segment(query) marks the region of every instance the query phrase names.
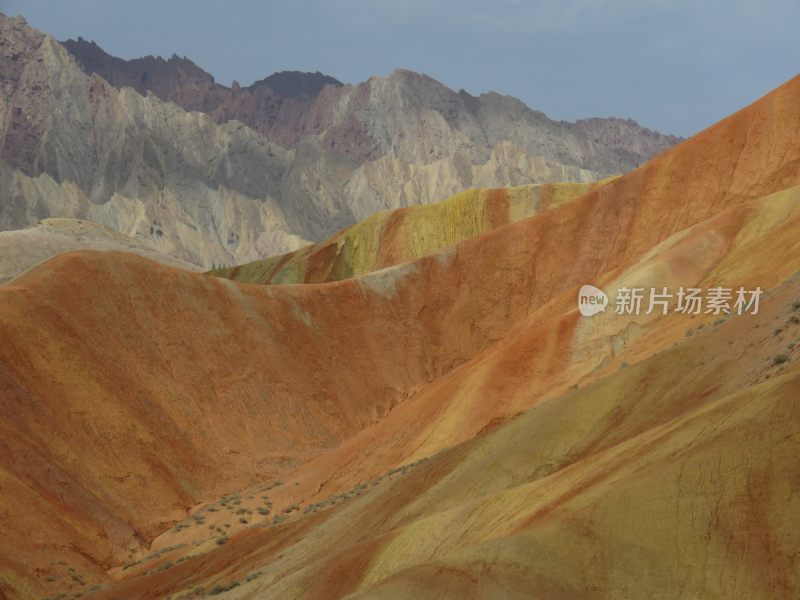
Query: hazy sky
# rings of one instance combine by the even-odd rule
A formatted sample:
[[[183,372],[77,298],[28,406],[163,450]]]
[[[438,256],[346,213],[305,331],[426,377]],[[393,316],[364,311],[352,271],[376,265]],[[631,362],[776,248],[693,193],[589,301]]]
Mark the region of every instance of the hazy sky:
[[[128,58],[149,54],[186,55],[227,85],[236,78],[243,86],[278,70],[321,71],[351,84],[375,75],[386,75],[398,66],[426,73],[455,89],[463,88],[474,94],[491,90],[512,95],[555,118],[570,119],[610,115],[634,118],[643,125],[681,135],[692,134],[769,91],[800,71],[800,2],[793,0],[287,0],[279,2],[248,0],[0,0],[0,12],[25,15],[29,23],[62,39],[80,36],[94,40],[112,54]]]

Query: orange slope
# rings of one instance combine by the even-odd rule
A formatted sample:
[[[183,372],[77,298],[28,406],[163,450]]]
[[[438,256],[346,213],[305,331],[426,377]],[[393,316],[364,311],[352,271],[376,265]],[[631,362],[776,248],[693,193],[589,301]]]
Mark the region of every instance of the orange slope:
[[[436,455],[404,476],[387,480],[346,501],[278,527],[252,528],[235,535],[224,545],[179,550],[190,559],[159,570],[159,563],[102,591],[97,597],[112,598],[146,590],[155,595],[239,583],[233,597],[335,598],[359,591],[366,597],[501,597],[510,589],[513,597],[583,598],[676,596],[743,598],[791,598],[800,585],[793,556],[800,534],[797,507],[798,483],[789,475],[798,467],[798,347],[791,364],[774,365],[771,359],[791,339],[800,339],[799,279],[794,277],[767,295],[758,316],[735,317],[717,325],[708,325],[676,346],[615,372],[600,381],[541,404],[506,425]],[[779,336],[772,331],[779,325],[787,330]]]
[[[38,589],[47,577],[58,576],[53,557],[66,555],[94,578],[180,517],[189,506],[301,463],[374,423],[428,382],[436,380],[506,336],[529,317],[545,319],[551,300],[560,314],[570,290],[581,283],[612,278],[641,260],[643,254],[670,236],[737,205],[800,183],[800,79],[794,79],[763,99],[631,173],[566,205],[461,243],[449,251],[354,280],[316,286],[246,286],[172,270],[123,254],[78,253],[57,258],[0,289],[0,380],[3,432],[0,456],[0,505],[5,509],[2,581],[15,590]],[[412,429],[393,431],[415,451],[427,424],[418,422]],[[564,317],[550,353],[557,355],[577,323]],[[487,407],[479,417],[487,426],[509,406]],[[451,390],[443,379],[439,393],[444,399]],[[448,440],[426,444],[426,453]]]

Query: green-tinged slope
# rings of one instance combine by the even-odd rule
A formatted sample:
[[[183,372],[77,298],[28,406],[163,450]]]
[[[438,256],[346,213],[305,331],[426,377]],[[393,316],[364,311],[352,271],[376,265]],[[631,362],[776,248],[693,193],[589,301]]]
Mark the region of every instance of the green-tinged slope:
[[[339,280],[360,275],[432,254],[442,249],[500,226],[516,222],[562,204],[609,181],[604,180],[597,183],[570,183],[527,185],[509,188],[468,190],[435,204],[410,207],[377,213],[321,242],[290,253],[240,265],[211,271],[214,275],[248,283],[317,283]]]

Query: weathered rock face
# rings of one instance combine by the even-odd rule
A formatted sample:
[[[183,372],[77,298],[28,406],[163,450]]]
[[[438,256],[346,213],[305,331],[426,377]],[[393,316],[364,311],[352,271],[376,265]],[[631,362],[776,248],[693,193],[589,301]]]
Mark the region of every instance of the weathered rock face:
[[[470,187],[493,187],[565,180],[587,182],[605,174],[626,171],[678,140],[622,120],[572,123],[554,122],[513,99],[490,93],[479,97],[456,93],[428,77],[401,70],[351,87],[321,74],[279,73],[246,87],[220,85],[188,59],[149,57],[130,62],[114,58],[82,39],[62,45],[28,26],[23,19],[0,16],[0,170],[0,228],[22,229],[50,216],[92,219],[148,243],[156,249],[201,265],[240,263],[297,248],[308,240],[319,240],[379,210],[436,201]]]
[[[399,69],[387,77],[374,77],[353,87],[318,73],[281,72],[243,88],[237,82],[230,88],[215,83],[212,76],[187,59],[174,56],[168,60],[152,57],[126,61],[109,55],[95,44],[79,38],[63,43],[89,73],[96,73],[117,87],[132,87],[144,95],[149,91],[188,110],[207,112],[219,122],[238,119],[284,147],[292,148],[309,136],[322,136],[321,144],[357,161],[367,161],[390,155],[410,164],[425,165],[460,154],[473,163],[485,163],[499,143],[510,142],[529,155],[599,173],[612,174],[627,171],[679,140],[648,130],[627,119],[587,119],[572,123],[553,121],[514,98],[490,92],[476,98],[464,91],[456,92],[425,75]]]
[[[290,154],[236,121],[220,126],[204,114],[187,112],[152,95],[143,96],[128,88],[118,90],[98,76],[87,76],[64,48],[52,39],[29,29],[21,19],[0,19],[0,35],[11,63],[21,63],[4,80],[0,112],[4,116],[0,154],[0,192],[1,196],[0,223],[3,229],[21,229],[49,216],[78,217],[102,223],[128,235],[148,241],[155,249],[199,264],[222,263],[239,254],[256,255],[301,244],[279,203],[281,184],[291,160]]]
[[[159,57],[149,56],[128,61],[109,55],[94,43],[78,37],[78,40],[68,40],[62,43],[80,63],[87,74],[97,74],[117,88],[130,87],[142,95],[151,92],[161,99],[174,103],[188,111],[206,112],[219,122],[238,120],[286,147],[293,147],[302,137],[322,132],[313,128],[314,119],[300,122],[311,110],[316,98],[327,84],[339,88],[342,83],[331,77],[318,73],[283,72],[274,74],[243,89],[237,82],[230,88],[216,83],[213,77],[185,57],[173,56],[166,60]]]

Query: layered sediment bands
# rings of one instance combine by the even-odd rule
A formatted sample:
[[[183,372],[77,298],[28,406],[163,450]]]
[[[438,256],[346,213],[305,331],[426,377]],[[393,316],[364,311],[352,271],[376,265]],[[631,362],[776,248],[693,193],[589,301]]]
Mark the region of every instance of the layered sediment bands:
[[[608,181],[586,184],[545,184],[483,190],[468,190],[438,203],[378,213],[320,243],[308,246],[294,252],[234,267],[214,270],[212,274],[246,283],[319,283],[357,276],[433,254],[459,242],[498,227],[524,219],[564,203]]]
[[[798,588],[794,552],[800,531],[795,503],[797,486],[787,474],[797,469],[797,367],[773,366],[770,355],[784,346],[766,327],[790,320],[800,288],[796,277],[765,299],[760,316],[733,318],[719,325],[708,325],[675,348],[657,352],[596,382],[540,405],[502,426],[430,458],[405,475],[371,486],[369,469],[360,473],[367,488],[347,501],[277,527],[247,529],[229,539],[224,547],[172,567],[167,575],[157,571],[158,560],[127,577],[96,597],[112,597],[147,588],[164,593],[241,582],[232,597],[374,597],[407,598],[409,590],[425,598],[449,597],[458,593],[477,598],[512,592],[512,598],[550,593],[554,597],[614,598],[622,595],[674,595],[685,589],[698,596],[790,598]],[[283,506],[295,489],[292,479],[277,506]],[[757,352],[741,340],[764,339]],[[656,331],[674,329],[675,321],[655,326]],[[375,448],[362,446],[361,460]],[[391,441],[403,445],[402,435]]]
[[[798,595],[798,371],[800,324],[800,203],[800,78],[795,78],[752,105],[618,179],[571,197],[548,197],[543,188],[471,193],[434,207],[379,216],[339,239],[367,240],[369,252],[335,255],[333,241],[308,256],[296,281],[326,281],[301,285],[251,285],[163,266],[126,252],[81,252],[57,256],[0,288],[0,589],[6,596],[33,597],[63,592],[110,598],[229,592],[231,597],[514,597],[593,598],[648,597],[791,598]],[[211,153],[244,143],[281,156],[291,154],[242,125],[225,124],[87,77],[45,37],[39,48],[79,98],[91,80],[103,122],[116,123],[116,111],[172,134],[150,148],[134,129],[102,129],[149,148],[138,157],[176,158],[164,150],[199,135]],[[624,285],[764,288],[759,315],[603,315],[581,320],[575,309],[575,291],[588,282],[612,292]],[[251,185],[249,165],[230,160],[212,171],[231,185]],[[262,515],[244,506],[268,492],[274,513]],[[156,163],[134,161],[137,186]],[[432,126],[423,149],[446,145]],[[203,507],[236,489],[242,509],[234,501]],[[256,528],[277,514],[289,522]],[[34,163],[62,165],[57,153]],[[383,97],[400,91],[378,81]],[[192,525],[173,528],[193,510]],[[429,85],[401,72],[413,87]]]
[[[187,564],[149,574],[159,563],[115,575],[124,580],[99,595],[126,596],[133,588],[157,595],[225,582],[259,568],[263,571],[235,593],[284,597],[404,589],[404,570],[452,567],[472,573],[474,558],[498,576],[463,583],[473,592],[519,584],[520,594],[573,588],[612,598],[626,585],[645,597],[653,589],[707,589],[703,574],[743,573],[742,598],[765,580],[766,547],[783,566],[796,524],[788,519],[779,543],[741,548],[730,532],[759,506],[772,516],[752,527],[754,532],[778,531],[777,519],[792,507],[776,473],[792,472],[795,442],[791,419],[795,349],[782,363],[772,360],[789,341],[769,329],[790,326],[798,290],[789,278],[800,267],[796,242],[800,149],[800,79],[795,79],[754,104],[630,174],[522,220],[457,243],[453,249],[359,277],[325,284],[253,286],[164,267],[129,254],[88,252],[59,256],[0,289],[2,434],[0,503],[3,507],[2,580],[19,595],[69,584],[55,561],[64,559],[94,581],[109,581],[103,571],[134,555],[196,504],[281,473],[288,483],[270,492],[277,506],[315,501],[396,466],[457,446],[409,475],[351,504],[262,531],[238,524],[220,549],[202,528],[161,534],[155,547],[169,546],[176,535]],[[760,317],[713,324],[711,314],[698,320],[706,332],[685,338],[678,316],[580,322],[573,305],[576,286],[590,281],[613,289],[625,282],[658,285],[661,280],[765,287],[773,292]],[[614,525],[635,506],[645,526],[675,502],[654,503],[652,494],[678,498],[676,544],[667,545],[665,530],[653,530],[651,552],[642,552]],[[554,563],[539,555],[562,556],[561,531],[577,531],[586,544],[570,555],[572,567],[544,577]],[[635,571],[667,561],[654,579],[632,583],[605,575],[604,565],[630,563]],[[692,505],[722,519],[704,529],[708,543],[692,545],[687,523]],[[688,571],[679,549],[687,543],[692,556],[737,557]],[[737,441],[768,439],[775,431],[779,456]],[[797,584],[782,566],[783,581],[764,587],[772,597]],[[757,353],[734,342],[765,332]],[[725,511],[708,511],[705,499],[721,491]],[[716,443],[725,465],[746,464],[739,472],[713,461]],[[759,490],[759,501],[739,500],[745,489]],[[651,487],[645,475],[662,471],[668,475]],[[450,594],[446,578],[431,593]],[[524,570],[512,583],[504,568]]]
[[[795,549],[800,537],[796,481],[789,475],[798,469],[798,370],[800,326],[800,266],[797,150],[790,140],[798,125],[798,115],[781,107],[794,106],[800,80],[794,80],[765,99],[681,147],[637,173],[590,193],[584,230],[603,233],[592,241],[563,231],[583,198],[459,245],[449,269],[462,260],[480,264],[470,248],[480,248],[503,265],[514,264],[498,241],[520,253],[548,230],[562,245],[544,242],[554,255],[592,246],[604,266],[590,278],[611,292],[621,285],[762,287],[766,292],[757,316],[611,315],[581,322],[574,309],[576,287],[556,291],[502,340],[420,390],[380,421],[328,454],[299,468],[276,498],[276,506],[315,502],[354,489],[351,499],[278,528],[243,530],[215,555],[227,557],[226,568],[210,570],[208,558],[191,560],[169,580],[141,573],[111,587],[112,593],[144,587],[171,590],[242,582],[231,596],[342,597],[508,597],[601,598],[664,596],[791,598],[800,590]],[[621,215],[645,201],[662,211],[646,221],[677,229],[662,241],[657,229],[646,252],[625,253],[644,245],[644,231],[594,226],[615,197]],[[711,172],[727,176],[683,183],[665,176],[673,165],[691,166],[690,152]],[[378,480],[387,467],[429,458],[397,480]],[[532,250],[545,282],[550,266],[565,259]],[[514,243],[514,233],[527,229],[528,246]],[[771,115],[780,115],[786,127],[772,127]],[[618,194],[604,199],[604,192],[616,186]]]
[[[10,527],[30,528],[38,520],[35,536],[8,530],[6,556],[23,557],[48,573],[54,557],[71,545],[81,569],[107,567],[126,559],[132,549],[160,532],[165,522],[181,517],[190,506],[299,464],[386,415],[413,388],[439,376],[504,334],[528,310],[523,295],[510,295],[501,304],[451,283],[437,299],[422,290],[438,290],[445,268],[400,267],[364,278],[322,286],[240,286],[228,281],[166,268],[127,253],[69,253],[55,258],[0,288],[0,322],[2,378],[3,474],[9,485],[0,488]],[[442,328],[442,320],[467,323],[489,311],[503,316],[471,330]],[[407,350],[406,361],[395,356],[398,345]]]

